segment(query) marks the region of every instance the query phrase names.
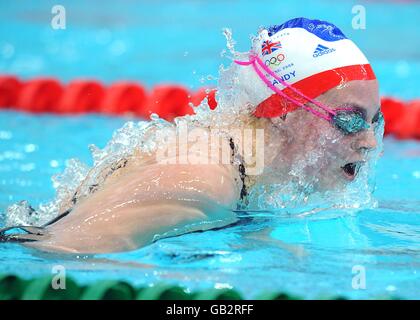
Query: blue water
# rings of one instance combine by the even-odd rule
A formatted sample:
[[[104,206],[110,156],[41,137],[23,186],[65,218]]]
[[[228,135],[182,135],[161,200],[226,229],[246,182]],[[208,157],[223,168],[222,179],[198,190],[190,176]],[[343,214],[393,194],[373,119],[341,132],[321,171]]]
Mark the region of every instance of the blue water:
[[[159,241],[145,248],[133,252],[86,257],[70,258],[43,254],[16,245],[0,244],[0,272],[13,272],[25,277],[49,273],[54,264],[64,265],[70,274],[83,283],[105,278],[124,279],[139,285],[156,283],[162,280],[184,285],[191,289],[207,287],[234,287],[251,299],[264,290],[285,290],[309,298],[341,294],[356,298],[383,297],[394,295],[410,298],[419,298],[420,272],[420,143],[413,141],[396,141],[387,137],[384,156],[379,162],[376,195],[379,200],[379,208],[355,213],[335,212],[304,218],[274,217],[268,213],[258,215],[251,220],[244,218],[242,224],[229,228],[185,235]],[[24,198],[34,205],[50,200],[54,195],[50,175],[63,171],[66,159],[76,156],[88,163],[92,162],[87,145],[93,142],[102,148],[114,132],[128,119],[116,118],[94,115],[78,117],[58,117],[50,115],[33,116],[11,111],[2,111],[0,119],[0,212],[4,212],[7,206]],[[352,267],[362,265],[366,271],[366,290],[356,290],[352,289]],[[303,254],[293,254],[295,245],[304,250]],[[291,251],[284,248],[284,244],[277,239],[293,246]]]
[[[51,267],[57,264],[64,265],[68,273],[82,283],[102,279],[124,279],[136,285],[150,284],[165,281],[184,285],[191,290],[206,287],[233,287],[250,299],[263,291],[287,291],[307,298],[326,297],[339,294],[354,298],[368,298],[394,296],[420,299],[420,142],[396,140],[386,138],[384,155],[378,165],[376,198],[380,201],[378,209],[355,212],[332,212],[302,219],[272,216],[268,213],[249,219],[243,217],[243,223],[234,227],[165,239],[134,252],[86,257],[67,257],[42,254],[17,245],[0,244],[0,272],[16,273],[27,278],[51,272]],[[298,15],[333,21],[366,52],[380,81],[382,94],[408,99],[419,98],[420,44],[418,18],[419,4],[365,3],[367,15],[367,30],[351,29],[351,9],[355,1],[325,1],[283,1],[263,4],[249,1],[178,1],[174,3],[119,1],[118,7],[102,1],[60,1],[67,8],[67,29],[54,31],[50,26],[52,1],[0,2],[0,73],[11,73],[26,78],[42,75],[51,75],[65,81],[81,77],[91,77],[108,83],[119,79],[132,79],[150,86],[161,82],[182,83],[192,89],[213,83],[201,79],[210,74],[217,77],[218,66],[229,61],[219,55],[225,44],[220,28],[231,27],[239,50],[246,50],[249,44],[248,37],[260,25],[282,22]],[[8,205],[23,199],[35,206],[53,199],[52,175],[63,171],[67,159],[74,157],[91,164],[90,153],[87,146],[92,143],[102,148],[113,134],[127,119],[94,115],[74,117],[34,116],[12,111],[0,111],[0,213],[4,213]],[[352,287],[354,266],[363,266],[366,276],[366,288],[357,290]]]

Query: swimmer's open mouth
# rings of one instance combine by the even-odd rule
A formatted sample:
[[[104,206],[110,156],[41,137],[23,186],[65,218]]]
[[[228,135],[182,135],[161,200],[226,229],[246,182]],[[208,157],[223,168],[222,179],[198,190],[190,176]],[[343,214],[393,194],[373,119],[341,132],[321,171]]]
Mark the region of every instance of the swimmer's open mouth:
[[[363,164],[365,162],[359,161],[358,162],[354,162],[348,163],[342,167],[341,167],[344,172],[345,176],[348,180],[353,180],[356,176],[358,173],[360,168]]]

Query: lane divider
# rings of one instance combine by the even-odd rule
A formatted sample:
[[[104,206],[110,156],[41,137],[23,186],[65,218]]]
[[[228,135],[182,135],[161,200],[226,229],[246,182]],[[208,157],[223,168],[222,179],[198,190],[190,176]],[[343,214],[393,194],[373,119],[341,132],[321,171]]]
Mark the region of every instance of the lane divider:
[[[25,81],[21,80],[14,76],[0,75],[0,108],[11,108],[17,110],[34,113],[47,112],[61,114],[76,114],[92,112],[103,113],[115,115],[131,114],[148,119],[151,113],[156,113],[167,120],[171,120],[175,117],[195,113],[191,103],[197,107],[205,97],[209,96],[209,104],[212,109],[216,108],[215,90],[198,89],[196,92],[191,92],[186,88],[180,85],[158,85],[148,91],[140,84],[134,82],[122,81],[106,86],[96,80],[75,80],[65,85],[53,78],[41,77]]]
[[[404,102],[394,98],[381,98],[381,107],[385,120],[385,134],[392,134],[399,139],[420,139],[420,100],[416,100]]]
[[[66,286],[65,290],[52,289],[51,283],[55,280],[49,275],[45,275],[28,279],[24,279],[12,274],[0,274],[0,301],[3,300],[244,300],[243,293],[235,289],[224,288],[220,289],[210,288],[205,288],[198,290],[186,290],[186,288],[170,283],[160,282],[156,283],[152,286],[135,286],[124,281],[103,279],[98,281],[87,284],[80,284],[70,277],[66,277],[65,282]],[[272,291],[264,291],[257,294],[251,298],[258,300],[300,300],[306,298],[282,291],[273,289]],[[348,299],[344,296],[331,295],[317,297],[321,299],[341,300]],[[395,295],[390,295],[377,299],[393,299],[398,300],[403,298]]]
[[[171,120],[175,117],[194,113],[193,106],[198,106],[205,97],[211,110],[217,108],[216,90],[203,88],[193,92],[180,85],[157,85],[148,91],[139,83],[124,81],[117,82],[107,86],[95,80],[75,80],[65,85],[53,78],[41,77],[24,81],[12,75],[0,75],[0,109],[10,108],[22,111],[36,113],[47,112],[61,114],[76,114],[92,112],[116,115],[130,114],[147,119],[151,113],[156,113],[164,119]],[[381,106],[385,120],[385,135],[394,135],[398,139],[420,139],[420,100],[404,101],[391,97],[382,97]]]
[[[105,92],[105,87],[100,83],[96,81],[82,80],[76,80],[69,83],[60,98],[56,110],[57,113],[69,114],[91,112],[101,112],[100,106],[103,105],[103,109],[108,110],[109,108],[109,104],[113,102],[112,98],[116,94],[108,94],[112,97],[106,102],[104,102]],[[110,87],[109,91],[111,91]]]

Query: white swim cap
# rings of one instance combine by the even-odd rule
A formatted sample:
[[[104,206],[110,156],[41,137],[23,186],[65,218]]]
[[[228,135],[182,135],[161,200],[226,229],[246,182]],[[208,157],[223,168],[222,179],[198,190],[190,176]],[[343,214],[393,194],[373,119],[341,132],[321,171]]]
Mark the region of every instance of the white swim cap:
[[[296,18],[279,25],[275,25],[261,30],[254,41],[251,53],[258,56],[262,61],[269,68],[280,78],[308,97],[312,99],[337,86],[353,80],[371,80],[376,78],[366,57],[357,46],[342,33],[340,29],[328,22],[303,18]],[[257,107],[254,113],[256,117],[274,117],[281,116],[298,108],[297,104],[291,103],[279,95],[270,90],[262,90],[258,95]],[[289,88],[284,86],[266,72],[263,73],[270,80],[273,85],[289,96],[304,103],[308,102]]]

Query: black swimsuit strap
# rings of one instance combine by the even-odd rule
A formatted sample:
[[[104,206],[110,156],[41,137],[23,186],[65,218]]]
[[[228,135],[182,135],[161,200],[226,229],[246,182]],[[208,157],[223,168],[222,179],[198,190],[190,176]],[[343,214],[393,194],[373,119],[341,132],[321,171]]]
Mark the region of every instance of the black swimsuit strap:
[[[41,226],[44,228],[51,225],[60,220],[69,214],[72,210],[73,209],[69,209],[67,210],[51,220],[43,225]]]
[[[245,167],[242,159],[240,159],[240,163],[238,167],[239,173],[240,178],[242,182],[242,186],[240,194],[240,200],[244,200],[248,194],[245,181],[246,175]],[[236,152],[236,148],[232,137],[229,140],[229,144],[232,151],[232,161],[235,156]]]

